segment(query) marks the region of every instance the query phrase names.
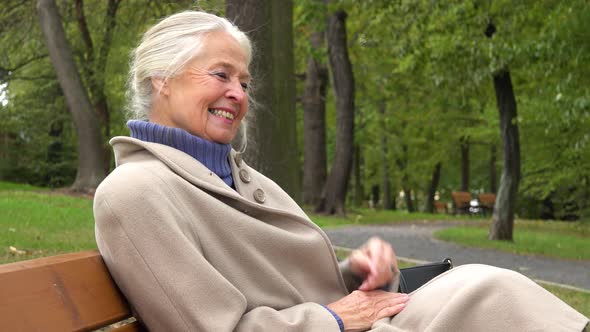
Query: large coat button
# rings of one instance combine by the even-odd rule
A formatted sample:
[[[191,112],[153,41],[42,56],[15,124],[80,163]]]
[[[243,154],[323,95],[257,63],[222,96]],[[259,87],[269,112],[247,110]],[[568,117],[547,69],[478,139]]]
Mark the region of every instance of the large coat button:
[[[254,193],[254,199],[259,203],[264,203],[266,199],[266,197],[264,191],[261,189],[256,189]]]
[[[251,178],[247,170],[243,169],[242,168],[239,172],[239,176],[241,180],[245,183],[250,183],[251,179]]]

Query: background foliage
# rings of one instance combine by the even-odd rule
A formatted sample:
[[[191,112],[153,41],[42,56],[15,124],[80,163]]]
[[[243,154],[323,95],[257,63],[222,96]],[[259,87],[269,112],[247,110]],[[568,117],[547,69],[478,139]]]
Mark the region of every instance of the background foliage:
[[[518,106],[522,164],[522,180],[518,199],[520,216],[565,219],[590,219],[590,97],[590,40],[587,36],[590,26],[590,11],[585,0],[497,1],[364,0],[333,0],[328,5],[318,0],[296,0],[294,11],[296,73],[303,74],[310,50],[309,37],[314,31],[325,29],[325,15],[341,8],[347,11],[348,44],[356,82],[356,142],[361,152],[361,179],[362,205],[369,201],[374,186],[383,186],[383,171],[391,179],[390,188],[397,198],[397,208],[406,208],[397,193],[408,187],[421,207],[435,164],[442,163],[442,175],[438,190],[441,200],[449,200],[450,191],[459,189],[461,176],[460,142],[467,137],[470,144],[470,189],[473,193],[491,191],[489,166],[492,146],[496,146],[500,155],[500,134],[491,74],[503,66],[510,67]],[[34,1],[8,0],[0,4],[0,90],[5,99],[0,105],[0,179],[52,187],[66,186],[74,180],[76,168],[76,134],[42,40],[36,17]],[[137,43],[142,32],[159,18],[177,11],[198,7],[218,13],[223,13],[223,1],[165,1],[121,1],[104,73],[106,94],[110,111],[110,135],[126,134],[124,111],[129,52]],[[58,1],[65,29],[79,67],[84,69],[88,56],[77,21],[74,1]],[[98,51],[104,26],[106,1],[88,0],[83,2],[90,33]],[[333,154],[335,127],[334,95],[327,95],[327,133],[328,165]],[[484,31],[490,21],[498,28],[493,39],[485,38]],[[302,109],[298,103],[299,140],[301,145]],[[326,60],[326,50],[316,50],[314,56]],[[302,90],[303,81],[298,81],[298,96]],[[497,157],[496,168],[502,167]]]

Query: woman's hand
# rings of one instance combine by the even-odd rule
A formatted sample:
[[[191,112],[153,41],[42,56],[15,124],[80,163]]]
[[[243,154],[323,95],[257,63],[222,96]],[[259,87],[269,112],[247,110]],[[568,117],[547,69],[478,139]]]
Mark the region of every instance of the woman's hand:
[[[392,281],[393,275],[392,267],[397,270],[397,265],[396,256],[390,244],[377,237],[373,237],[367,241],[367,243],[358,249],[353,251],[349,257],[350,266],[352,273],[362,278],[363,281],[358,290],[367,291],[377,289]]]
[[[378,320],[383,318],[392,316],[400,312],[404,307],[409,298],[407,294],[387,292],[379,290],[366,292],[357,290],[337,301],[326,306],[335,312],[342,320],[344,325],[345,331],[364,331],[370,328]]]

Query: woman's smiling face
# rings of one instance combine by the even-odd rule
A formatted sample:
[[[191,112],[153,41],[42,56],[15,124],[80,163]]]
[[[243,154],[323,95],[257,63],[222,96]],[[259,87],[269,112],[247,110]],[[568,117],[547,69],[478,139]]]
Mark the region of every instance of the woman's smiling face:
[[[160,79],[152,78],[155,100],[148,120],[162,125],[184,129],[191,134],[213,142],[225,144],[230,143],[237,133],[241,122],[248,110],[248,103],[247,86],[250,79],[247,56],[236,40],[225,32],[213,32],[204,37],[203,43],[200,54],[187,64],[181,74],[164,81]]]

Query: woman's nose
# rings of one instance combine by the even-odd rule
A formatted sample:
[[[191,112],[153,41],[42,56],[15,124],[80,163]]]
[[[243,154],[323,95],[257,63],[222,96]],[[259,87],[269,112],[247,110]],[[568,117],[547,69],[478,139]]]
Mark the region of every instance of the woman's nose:
[[[239,103],[243,101],[243,99],[247,97],[246,91],[244,89],[241,82],[239,81],[232,81],[226,93],[226,97],[229,99],[233,100],[234,102]]]

